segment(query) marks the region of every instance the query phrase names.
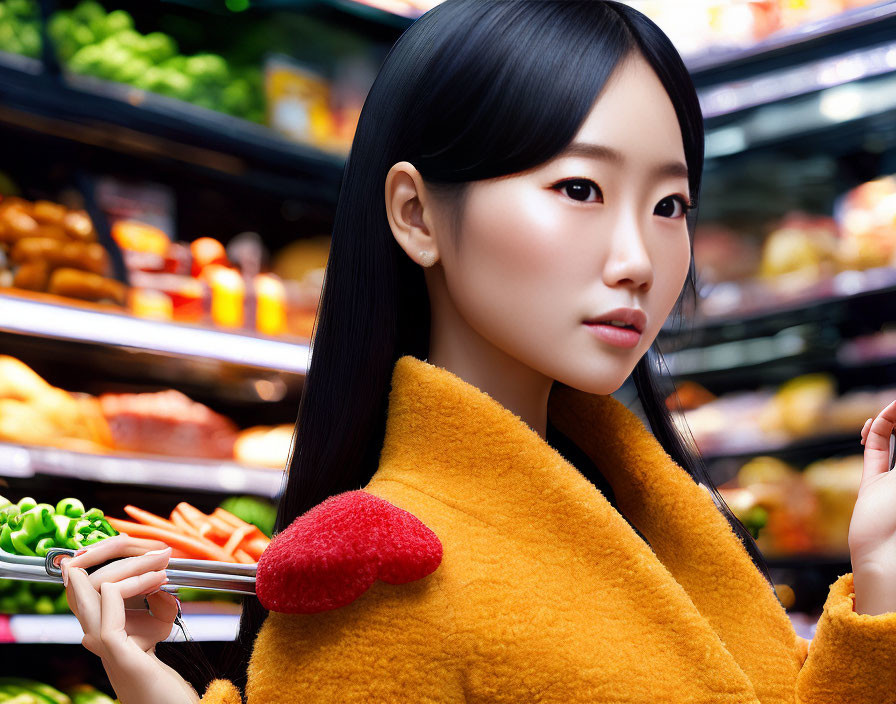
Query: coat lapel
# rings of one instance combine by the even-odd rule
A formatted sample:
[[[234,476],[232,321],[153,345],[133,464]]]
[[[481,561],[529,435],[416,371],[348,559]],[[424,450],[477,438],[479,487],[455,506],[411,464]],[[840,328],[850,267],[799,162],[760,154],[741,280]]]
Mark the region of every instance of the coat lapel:
[[[516,415],[482,391],[448,371],[407,355],[395,362],[385,437],[379,468],[370,484],[373,494],[379,481],[395,481],[411,486],[449,506],[522,541],[544,543],[582,555],[599,570],[618,572],[619,579],[632,581],[620,587],[644,596],[643,607],[653,621],[675,629],[693,650],[695,667],[722,690],[756,696],[761,703],[790,702],[799,665],[795,634],[782,607],[707,492],[670,458],[639,418],[613,397],[589,394],[555,383],[547,406],[551,422],[587,454],[611,484],[623,517],[597,488]],[[631,527],[636,526],[649,545]]]
[[[790,701],[800,665],[795,631],[771,586],[753,563],[741,541],[716,506],[709,490],[695,482],[668,454],[640,419],[613,397],[588,394],[556,383],[548,403],[551,420],[587,453],[613,487],[620,510],[644,535],[667,572],[686,592],[693,605],[706,620],[756,688],[757,696],[761,702]]]

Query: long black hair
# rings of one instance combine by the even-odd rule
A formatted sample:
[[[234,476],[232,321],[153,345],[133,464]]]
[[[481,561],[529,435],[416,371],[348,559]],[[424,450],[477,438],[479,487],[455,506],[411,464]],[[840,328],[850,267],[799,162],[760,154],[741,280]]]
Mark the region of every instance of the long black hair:
[[[306,376],[275,531],[281,531],[308,510],[333,495],[366,486],[377,469],[383,438],[393,364],[403,355],[427,358],[430,327],[429,299],[422,270],[396,243],[386,217],[384,179],[393,164],[407,160],[418,169],[427,185],[444,197],[459,222],[468,183],[529,170],[551,159],[570,143],[619,62],[637,51],[652,66],[674,105],[682,136],[693,203],[699,199],[704,147],[703,120],[695,89],[683,61],[666,35],[641,12],[613,0],[446,0],[412,23],[390,50],[364,104],[343,175],[321,301],[313,335],[311,363]],[[692,446],[673,425],[656,361],[662,356],[655,343],[633,371],[633,380],[652,431],[671,457],[710,491],[761,572],[771,582],[766,565],[750,534],[724,503]],[[242,688],[251,649],[266,613],[255,597],[246,599],[230,668],[219,662],[210,676],[227,677]],[[676,316],[688,294],[695,296],[695,271],[692,257],[688,280],[676,306]],[[689,212],[688,229],[693,239],[696,210]]]

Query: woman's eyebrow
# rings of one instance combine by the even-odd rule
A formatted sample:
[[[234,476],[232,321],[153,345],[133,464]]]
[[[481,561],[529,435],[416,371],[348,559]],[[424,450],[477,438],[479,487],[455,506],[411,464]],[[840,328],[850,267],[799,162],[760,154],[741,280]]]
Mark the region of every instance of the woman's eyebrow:
[[[573,142],[557,155],[557,158],[568,156],[576,156],[596,159],[606,161],[622,167],[625,163],[625,157],[620,151],[604,145],[580,142]],[[677,161],[656,164],[649,172],[653,175],[659,177],[675,177],[688,178],[688,169],[684,163]]]

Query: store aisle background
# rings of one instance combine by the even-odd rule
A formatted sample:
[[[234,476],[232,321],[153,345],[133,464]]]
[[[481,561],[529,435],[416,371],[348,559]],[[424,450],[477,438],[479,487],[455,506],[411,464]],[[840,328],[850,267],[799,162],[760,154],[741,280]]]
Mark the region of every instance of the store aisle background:
[[[341,174],[363,100],[390,45],[434,0],[256,0],[179,0],[160,4],[51,0],[1,0],[0,10],[0,308],[0,494],[14,503],[27,496],[52,504],[70,496],[121,519],[130,504],[168,518],[181,501],[209,515],[221,505],[267,532],[291,443]],[[667,401],[692,438],[727,503],[758,538],[781,599],[801,636],[811,637],[830,583],[851,570],[845,538],[863,467],[859,431],[896,394],[896,2],[764,0],[696,0],[686,3],[634,2],[672,37],[691,70],[706,118],[706,161],[695,246],[699,299],[681,329],[666,328],[658,340],[671,378]],[[0,675],[28,675],[60,689],[86,683],[113,694],[98,661],[80,646],[80,628],[55,589],[0,579]],[[235,596],[192,593],[185,607],[188,628],[212,659],[235,630],[240,608]],[[630,380],[614,395],[638,412]]]

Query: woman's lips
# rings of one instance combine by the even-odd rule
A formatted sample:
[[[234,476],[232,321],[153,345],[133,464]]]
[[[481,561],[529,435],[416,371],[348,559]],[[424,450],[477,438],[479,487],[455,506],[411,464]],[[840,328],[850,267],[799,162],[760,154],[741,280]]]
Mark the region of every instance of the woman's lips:
[[[584,323],[591,333],[599,340],[618,347],[629,348],[635,347],[640,342],[641,334],[637,330],[618,327],[609,324],[595,323]]]

